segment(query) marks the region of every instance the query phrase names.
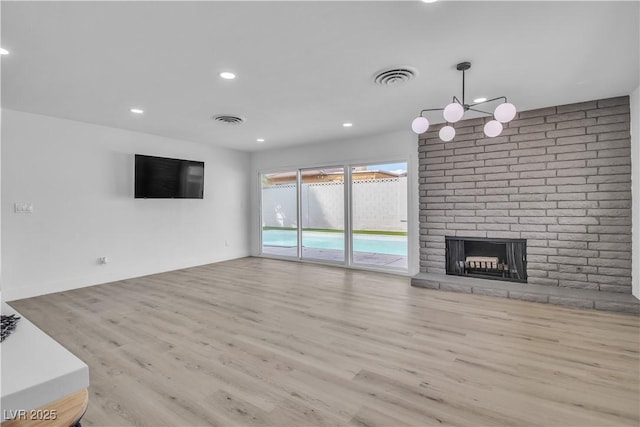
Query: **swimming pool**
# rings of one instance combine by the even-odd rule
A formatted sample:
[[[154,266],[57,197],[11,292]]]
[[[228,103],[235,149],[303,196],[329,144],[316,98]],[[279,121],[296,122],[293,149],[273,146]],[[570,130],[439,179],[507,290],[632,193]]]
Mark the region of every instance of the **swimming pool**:
[[[407,256],[407,236],[367,234],[353,234],[353,252],[361,252],[406,256]],[[344,235],[340,233],[313,231],[302,231],[302,245],[306,248],[344,250]],[[297,247],[297,230],[263,230],[263,246]]]

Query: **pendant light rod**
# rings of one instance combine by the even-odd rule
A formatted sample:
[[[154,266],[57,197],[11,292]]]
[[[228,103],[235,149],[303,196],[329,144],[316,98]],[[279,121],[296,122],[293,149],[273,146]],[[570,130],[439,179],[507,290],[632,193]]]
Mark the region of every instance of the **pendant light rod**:
[[[457,63],[456,68],[458,71],[462,71],[462,102],[461,104],[466,107],[465,102],[465,71],[471,68],[471,63],[466,61],[465,62]]]
[[[462,75],[462,104],[465,108],[465,111],[467,108],[465,104],[465,71],[463,68]]]

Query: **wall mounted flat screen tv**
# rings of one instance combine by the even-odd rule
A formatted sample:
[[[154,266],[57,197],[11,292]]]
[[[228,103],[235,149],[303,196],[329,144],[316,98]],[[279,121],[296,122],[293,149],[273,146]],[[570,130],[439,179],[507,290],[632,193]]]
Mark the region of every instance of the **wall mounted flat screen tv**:
[[[159,157],[135,154],[135,198],[158,198],[203,199],[204,188],[204,162]]]

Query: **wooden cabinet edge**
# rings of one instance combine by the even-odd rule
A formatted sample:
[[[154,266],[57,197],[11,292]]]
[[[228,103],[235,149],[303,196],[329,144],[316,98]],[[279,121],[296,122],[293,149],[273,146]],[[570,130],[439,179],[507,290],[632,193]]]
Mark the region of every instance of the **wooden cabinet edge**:
[[[88,389],[84,389],[68,395],[56,401],[36,409],[23,411],[16,413],[14,419],[8,420],[1,423],[0,427],[36,427],[53,426],[68,427],[77,425],[87,409],[88,403]]]

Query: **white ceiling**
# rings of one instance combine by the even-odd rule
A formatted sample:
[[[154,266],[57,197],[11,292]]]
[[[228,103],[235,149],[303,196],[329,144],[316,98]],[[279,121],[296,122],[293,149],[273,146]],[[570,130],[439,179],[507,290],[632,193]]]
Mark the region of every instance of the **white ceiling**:
[[[441,1],[430,5],[419,1],[335,2],[19,2],[1,1],[1,45],[12,53],[2,57],[2,107],[250,151],[355,137],[406,129],[421,109],[443,107],[454,95],[461,96],[461,77],[454,64],[467,59],[474,65],[467,73],[467,98],[505,96],[522,110],[628,94],[639,85],[639,2],[475,2]],[[372,75],[383,68],[402,65],[417,68],[419,76],[406,84],[384,87],[373,84]],[[216,123],[210,117],[224,113],[242,116],[247,121],[238,127]],[[218,72],[229,69],[239,75],[235,81],[220,80]],[[145,114],[139,117],[128,112],[131,107],[144,108]],[[343,121],[353,122],[353,128],[342,128]],[[262,144],[255,143],[259,136],[267,140]]]

